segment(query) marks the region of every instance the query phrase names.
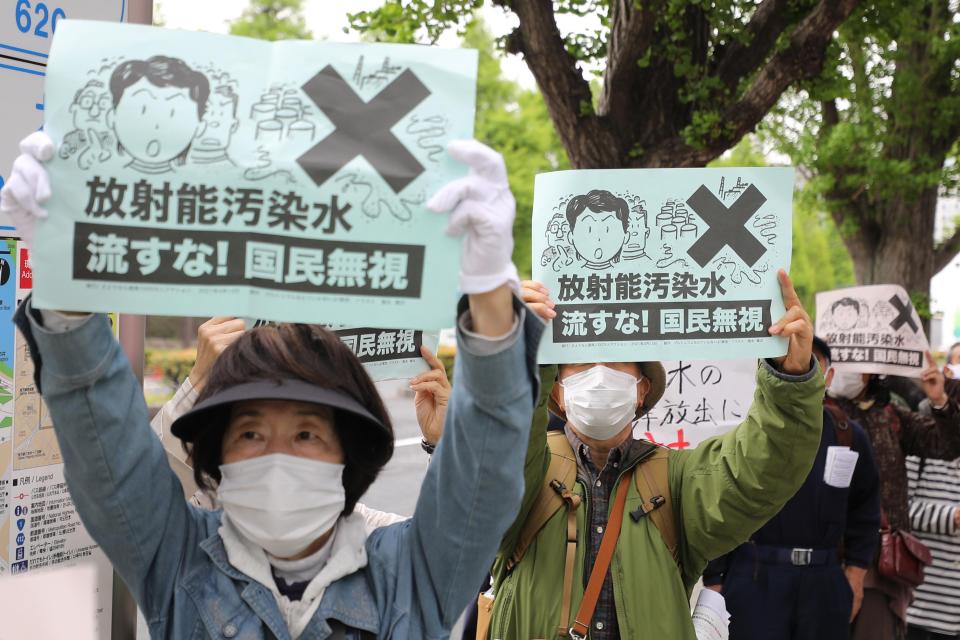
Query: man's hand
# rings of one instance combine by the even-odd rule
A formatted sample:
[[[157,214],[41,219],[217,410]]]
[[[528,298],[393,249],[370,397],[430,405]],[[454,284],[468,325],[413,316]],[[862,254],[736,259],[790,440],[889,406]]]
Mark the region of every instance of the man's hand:
[[[214,317],[202,324],[198,330],[197,360],[188,377],[192,385],[197,392],[201,390],[214,363],[222,352],[245,332],[245,324],[244,320],[232,317]]]
[[[954,527],[956,531],[960,532],[960,505],[954,509]]]
[[[778,278],[781,288],[783,302],[786,312],[780,320],[769,328],[769,333],[774,336],[782,336],[789,339],[789,345],[787,355],[773,359],[778,368],[785,373],[795,375],[801,375],[810,371],[814,330],[812,321],[807,313],[803,308],[791,280],[786,272],[781,269],[778,273]]]
[[[716,584],[714,585],[704,585],[704,588],[715,592],[718,593],[722,594],[722,588],[723,588],[722,584]]]
[[[945,378],[941,369],[937,366],[936,362],[931,353],[927,350],[926,355],[928,366],[921,374],[921,384],[926,395],[933,407],[943,407],[948,401],[948,397],[945,390]]]
[[[451,392],[451,388],[443,362],[426,346],[421,346],[421,353],[424,359],[431,367],[430,371],[417,376],[410,380],[410,387],[415,393],[414,400],[417,418],[423,437],[428,443],[436,445],[442,436],[445,417]]]
[[[843,569],[853,594],[853,601],[851,610],[850,623],[856,618],[862,605],[864,592],[864,580],[867,570],[860,567],[852,566],[847,566]]]
[[[550,297],[548,289],[541,282],[530,280],[521,281],[521,297],[524,303],[545,322],[549,322],[556,317],[555,304]]]

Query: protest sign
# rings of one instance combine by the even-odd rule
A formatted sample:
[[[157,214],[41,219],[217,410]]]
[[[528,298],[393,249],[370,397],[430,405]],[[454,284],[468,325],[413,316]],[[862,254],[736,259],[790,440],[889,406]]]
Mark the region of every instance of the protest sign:
[[[832,364],[840,371],[919,377],[924,369],[929,366],[925,356],[929,346],[921,321],[906,291],[898,285],[871,285],[823,292],[816,295],[816,332],[831,346]]]
[[[433,332],[405,329],[384,329],[353,327],[329,327],[358,358],[374,382],[398,379],[408,379],[429,371],[430,367],[423,358],[420,351],[422,346],[428,347],[432,352],[436,353],[439,341],[439,332]],[[265,320],[247,319],[247,327],[251,328],[271,323]]]
[[[758,362],[754,359],[717,361],[663,361],[667,385],[663,396],[655,407],[634,424],[634,435],[667,447],[680,450],[695,447],[708,438],[728,432],[744,420],[753,400]]]
[[[34,258],[36,307],[174,315],[231,315],[363,326],[386,309],[395,328],[433,329],[454,324],[459,241],[445,235],[446,217],[428,211],[423,204],[439,187],[466,172],[444,152],[448,140],[473,136],[477,52],[401,45],[263,41],[210,34],[70,20],[60,26],[51,51],[46,86],[46,129],[59,148],[49,167],[54,192],[49,219],[39,226]],[[90,122],[87,114],[94,104],[105,113],[102,121]]]
[[[539,356],[540,363],[559,363],[675,359],[716,359],[777,356],[786,353],[786,341],[768,335],[768,327],[784,313],[777,271],[790,265],[793,173],[792,168],[732,168],[563,171],[536,176],[533,230],[534,278],[546,284],[556,303],[556,316],[542,341]]]

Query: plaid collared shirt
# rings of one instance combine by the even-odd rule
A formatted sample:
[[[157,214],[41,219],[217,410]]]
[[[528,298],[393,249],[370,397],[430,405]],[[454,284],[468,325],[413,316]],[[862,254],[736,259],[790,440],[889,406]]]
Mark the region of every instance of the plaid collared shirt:
[[[633,441],[630,437],[620,445],[610,451],[605,467],[598,471],[591,458],[589,447],[581,441],[567,424],[564,431],[572,447],[578,454],[578,477],[586,485],[589,508],[589,520],[588,525],[589,545],[586,551],[586,567],[584,575],[585,585],[596,559],[606,527],[611,493],[620,471],[620,462]],[[590,627],[590,639],[595,640],[616,640],[620,639],[612,581],[609,571],[605,577]]]

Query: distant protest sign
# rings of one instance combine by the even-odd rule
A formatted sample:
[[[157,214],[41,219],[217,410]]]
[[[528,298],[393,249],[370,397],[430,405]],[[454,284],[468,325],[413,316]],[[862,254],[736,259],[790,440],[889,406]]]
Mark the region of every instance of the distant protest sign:
[[[758,363],[755,359],[717,361],[663,361],[667,383],[664,395],[654,408],[636,422],[633,435],[670,448],[679,450],[696,447],[706,439],[723,434],[737,427],[746,417],[753,400]]]
[[[422,356],[420,347],[425,346],[436,354],[439,342],[439,332],[433,332],[408,329],[385,329],[350,327],[331,327],[331,329],[356,356],[374,381],[380,381],[398,379],[410,379],[431,369]],[[247,326],[251,328],[271,323],[269,321],[248,319]]]
[[[380,315],[399,329],[437,329],[454,324],[460,242],[444,234],[447,219],[426,209],[424,203],[440,186],[466,173],[444,150],[451,139],[473,137],[477,52],[401,45],[270,42],[211,34],[70,20],[60,25],[50,54],[46,86],[46,129],[58,147],[49,165],[54,194],[49,220],[39,226],[34,256],[36,306],[61,309],[175,315],[231,315],[364,326]]]
[[[919,378],[923,370],[929,366],[925,356],[929,346],[921,321],[906,291],[898,285],[871,285],[823,292],[816,295],[816,333],[825,339],[831,349],[834,366],[838,369],[852,372],[884,374]]]
[[[662,169],[562,171],[536,176],[533,224],[534,278],[548,286],[558,313],[542,342],[539,357],[541,363],[684,359],[719,359],[778,356],[786,353],[786,341],[768,335],[768,327],[784,313],[776,271],[790,266],[793,174],[792,168],[733,168],[725,169]]]

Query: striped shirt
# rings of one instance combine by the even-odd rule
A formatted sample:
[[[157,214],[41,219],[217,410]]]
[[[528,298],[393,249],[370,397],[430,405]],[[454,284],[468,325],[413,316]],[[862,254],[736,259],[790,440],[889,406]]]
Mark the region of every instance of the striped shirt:
[[[925,582],[915,590],[916,599],[908,610],[908,623],[938,633],[951,636],[960,634],[960,532],[955,525],[955,515],[960,503],[960,458],[950,461],[926,458],[920,478],[920,459],[911,455],[906,461],[909,493],[909,516],[914,534],[930,548],[935,562],[925,570]]]

